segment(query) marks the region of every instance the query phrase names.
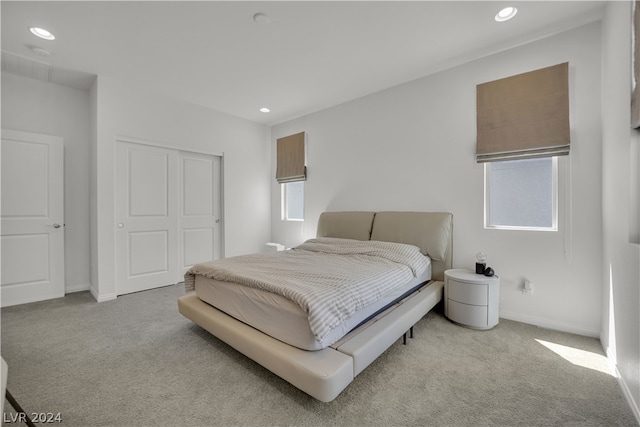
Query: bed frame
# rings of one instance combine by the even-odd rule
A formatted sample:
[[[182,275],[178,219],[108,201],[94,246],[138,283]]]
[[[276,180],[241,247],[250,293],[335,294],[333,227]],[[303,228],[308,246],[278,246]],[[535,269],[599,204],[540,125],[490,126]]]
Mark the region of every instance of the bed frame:
[[[407,297],[393,305],[350,332],[332,346],[316,351],[308,351],[291,346],[269,336],[233,318],[200,300],[193,292],[180,297],[178,303],[180,313],[237,350],[314,398],[324,402],[332,401],[374,360],[408,331],[442,299],[444,271],[452,266],[452,217],[451,213],[431,212],[326,212],[320,215],[317,231],[317,237],[336,237],[363,240],[378,240],[412,244],[420,247],[422,252],[432,259],[432,280]]]

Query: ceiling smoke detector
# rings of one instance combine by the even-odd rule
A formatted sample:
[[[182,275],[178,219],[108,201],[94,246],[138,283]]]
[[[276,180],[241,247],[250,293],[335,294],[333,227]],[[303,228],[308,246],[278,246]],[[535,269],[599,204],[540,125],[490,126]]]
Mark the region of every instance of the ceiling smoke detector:
[[[35,54],[43,57],[47,57],[51,55],[51,53],[45,49],[35,46],[30,46],[29,49]]]
[[[253,15],[253,19],[256,23],[264,25],[269,24],[271,21],[270,17],[264,13],[257,13]]]

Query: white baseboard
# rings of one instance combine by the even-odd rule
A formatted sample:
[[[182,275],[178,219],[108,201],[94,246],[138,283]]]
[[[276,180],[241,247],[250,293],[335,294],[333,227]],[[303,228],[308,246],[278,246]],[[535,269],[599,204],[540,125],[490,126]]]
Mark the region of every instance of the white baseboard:
[[[65,286],[65,294],[73,293],[77,292],[86,291],[90,290],[90,284],[77,284],[75,285],[69,286]]]
[[[624,379],[618,369],[617,364],[614,363],[614,360],[611,356],[609,349],[607,347],[606,353],[611,366],[614,370],[617,381],[621,390],[639,425],[640,423],[640,409],[638,405],[638,402],[634,401],[633,396],[630,391]]]
[[[113,300],[117,298],[117,296],[115,293],[109,294],[100,294],[92,287],[89,289],[92,295],[97,302],[103,302]]]
[[[592,330],[579,326],[555,321],[550,319],[527,315],[519,313],[500,310],[500,318],[503,318],[533,325],[548,329],[584,336],[600,339],[600,330]]]

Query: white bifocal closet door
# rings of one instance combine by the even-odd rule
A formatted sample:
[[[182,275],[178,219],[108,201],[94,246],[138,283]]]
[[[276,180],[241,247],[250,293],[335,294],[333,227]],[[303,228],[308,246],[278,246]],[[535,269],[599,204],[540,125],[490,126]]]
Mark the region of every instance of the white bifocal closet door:
[[[220,257],[220,178],[220,157],[130,142],[117,141],[116,215],[116,247],[117,291],[118,295],[164,286],[181,282],[187,269],[195,263]]]

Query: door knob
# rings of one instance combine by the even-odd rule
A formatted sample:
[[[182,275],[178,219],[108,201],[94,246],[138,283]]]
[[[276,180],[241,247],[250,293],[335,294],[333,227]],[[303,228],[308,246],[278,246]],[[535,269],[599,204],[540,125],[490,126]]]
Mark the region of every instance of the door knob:
[[[56,223],[54,223],[53,226],[55,228],[60,228],[61,226],[60,224]]]

